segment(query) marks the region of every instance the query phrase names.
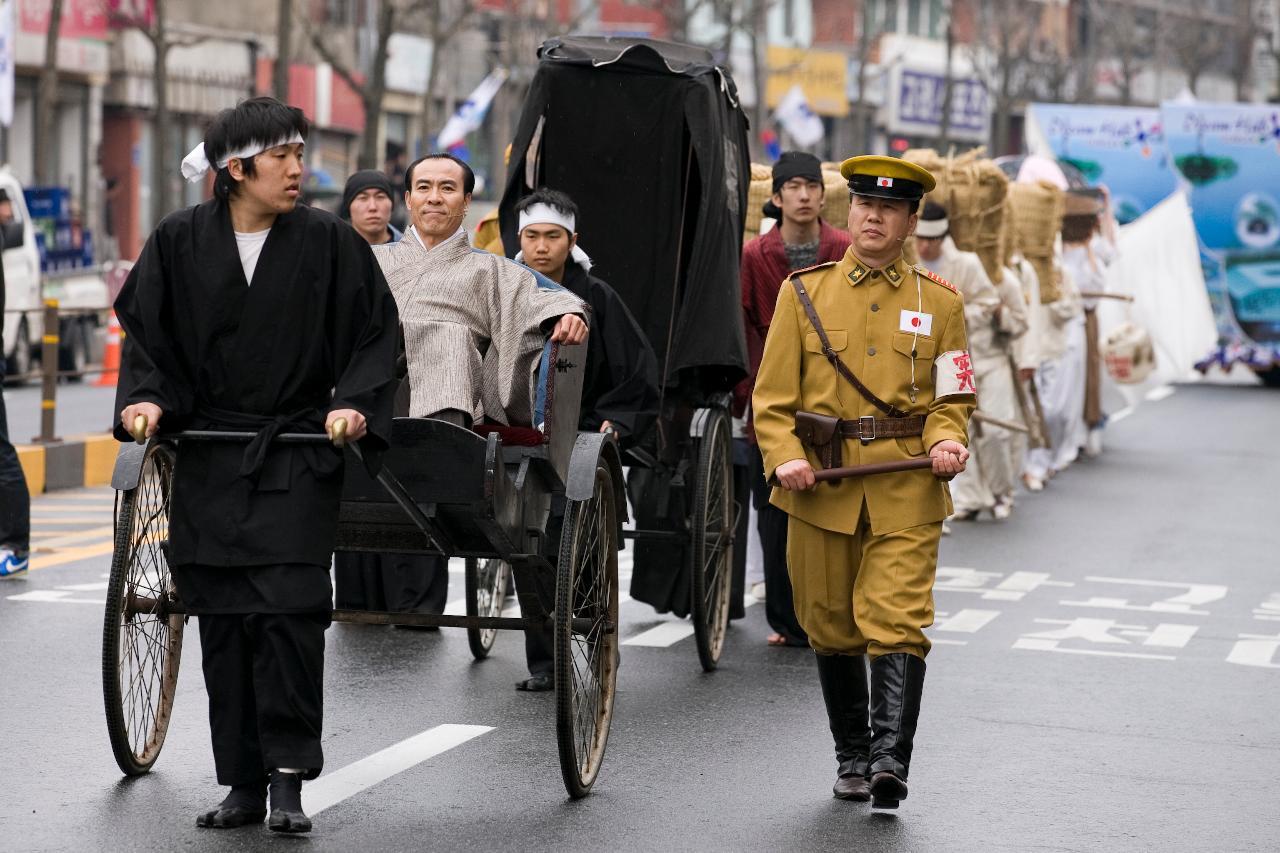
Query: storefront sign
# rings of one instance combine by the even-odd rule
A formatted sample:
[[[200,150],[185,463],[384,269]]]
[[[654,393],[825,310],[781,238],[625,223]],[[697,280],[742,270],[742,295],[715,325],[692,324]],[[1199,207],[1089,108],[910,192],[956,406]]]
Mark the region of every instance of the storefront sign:
[[[769,46],[767,54],[768,74],[766,88],[766,104],[771,109],[775,109],[794,86],[800,86],[811,109],[818,115],[843,117],[848,114],[847,80],[848,62],[847,56],[843,52],[799,49],[775,46]]]
[[[887,127],[890,132],[926,136],[935,135],[940,131],[946,84],[945,74],[905,68],[896,70],[890,92],[890,113]],[[989,98],[985,87],[979,80],[968,77],[954,77],[951,86],[951,115],[949,133],[953,138],[980,141],[985,141],[989,131],[990,113]]]

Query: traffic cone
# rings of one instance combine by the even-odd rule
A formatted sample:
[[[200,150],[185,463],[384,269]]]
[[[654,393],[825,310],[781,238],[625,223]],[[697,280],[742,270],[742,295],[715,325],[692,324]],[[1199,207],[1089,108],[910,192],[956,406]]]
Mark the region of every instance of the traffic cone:
[[[95,385],[99,387],[115,387],[118,381],[118,377],[121,360],[121,344],[123,334],[118,320],[114,312],[111,312],[108,326],[103,358],[103,369]]]

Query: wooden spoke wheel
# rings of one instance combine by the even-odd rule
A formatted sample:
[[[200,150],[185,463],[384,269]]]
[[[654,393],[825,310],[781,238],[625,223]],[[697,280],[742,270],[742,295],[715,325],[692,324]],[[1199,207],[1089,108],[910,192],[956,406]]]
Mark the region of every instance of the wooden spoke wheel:
[[[619,654],[617,536],[615,492],[608,465],[600,459],[595,470],[594,495],[587,501],[568,501],[560,546],[554,617],[554,645],[557,735],[561,770],[569,796],[579,798],[589,793],[603,761],[613,711]]]
[[[697,651],[704,671],[713,671],[717,666],[723,649],[728,623],[731,584],[733,530],[735,518],[733,495],[731,430],[729,418],[722,409],[712,409],[697,447],[698,454],[691,522],[690,566],[691,584],[691,617],[694,623]]]
[[[466,559],[466,600],[467,616],[496,617],[501,616],[512,575],[510,567],[506,562],[495,559]],[[478,661],[488,657],[498,633],[497,628],[467,628],[467,637],[473,655]]]
[[[160,753],[166,734],[175,697],[184,625],[184,614],[171,612],[177,599],[166,555],[174,458],[173,445],[153,441],[147,450],[138,487],[117,494],[115,541],[108,587],[103,636],[102,667],[105,707],[109,738],[118,765],[127,776],[147,773]]]

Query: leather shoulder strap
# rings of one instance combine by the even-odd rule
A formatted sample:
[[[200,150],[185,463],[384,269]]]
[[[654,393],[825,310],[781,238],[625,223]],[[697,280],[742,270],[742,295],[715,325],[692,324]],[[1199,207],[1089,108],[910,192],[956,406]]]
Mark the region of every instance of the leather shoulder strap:
[[[810,322],[818,336],[825,356],[839,375],[849,382],[866,400],[890,417],[895,418],[906,417],[909,413],[895,407],[881,399],[862,383],[831,347],[827,334],[819,318],[815,308],[799,275],[793,274],[790,280]]]

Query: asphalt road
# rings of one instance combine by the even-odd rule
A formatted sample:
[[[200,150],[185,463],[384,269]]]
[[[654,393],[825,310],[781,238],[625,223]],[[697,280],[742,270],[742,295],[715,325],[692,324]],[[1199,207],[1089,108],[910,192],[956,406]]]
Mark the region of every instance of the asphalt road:
[[[943,544],[935,629],[908,799],[894,815],[830,798],[835,766],[810,652],[766,647],[762,605],[733,627],[720,671],[701,674],[691,638],[660,645],[636,645],[667,619],[636,602],[624,603],[617,711],[602,776],[586,800],[568,801],[558,776],[551,695],[517,694],[511,685],[524,672],[521,640],[504,633],[489,661],[472,663],[462,631],[433,634],[337,625],[327,634],[326,776],[382,751],[409,767],[314,814],[317,830],[306,840],[272,837],[263,826],[216,832],[194,828],[194,814],[222,797],[213,776],[195,630],[188,631],[173,723],[164,751],[151,775],[124,781],[115,766],[105,737],[99,669],[102,604],[110,547],[109,490],[50,495],[36,502],[37,552],[29,578],[0,583],[0,678],[5,736],[0,742],[0,850],[281,850],[299,843],[313,850],[866,851],[1269,851],[1280,849],[1280,740],[1280,567],[1277,504],[1280,463],[1271,448],[1280,415],[1280,394],[1260,388],[1185,386],[1114,421],[1104,458],[1078,463],[1038,495],[1022,496],[1011,521],[958,524]],[[451,732],[458,744],[417,763],[404,757]]]

